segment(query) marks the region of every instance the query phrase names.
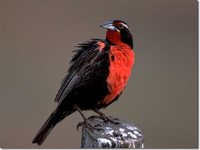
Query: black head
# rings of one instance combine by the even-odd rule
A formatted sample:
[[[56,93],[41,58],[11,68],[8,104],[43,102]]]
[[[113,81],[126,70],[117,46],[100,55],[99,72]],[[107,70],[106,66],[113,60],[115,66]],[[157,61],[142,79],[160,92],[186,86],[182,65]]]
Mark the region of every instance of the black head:
[[[129,28],[128,24],[123,21],[119,20],[113,20],[109,21],[101,25],[101,27],[108,29],[108,31],[119,33],[120,37],[120,40],[124,43],[125,43],[131,47],[132,49],[133,47],[133,40],[132,35]]]

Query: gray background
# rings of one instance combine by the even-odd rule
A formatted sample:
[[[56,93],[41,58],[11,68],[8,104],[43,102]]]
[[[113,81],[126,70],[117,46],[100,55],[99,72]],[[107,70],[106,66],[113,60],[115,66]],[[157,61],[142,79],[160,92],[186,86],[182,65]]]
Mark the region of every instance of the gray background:
[[[108,20],[117,18],[126,21],[129,25],[134,37],[136,60],[132,75],[127,87],[120,99],[103,111],[107,114],[135,123],[142,130],[145,137],[145,148],[193,148],[197,147],[197,51],[197,1],[191,0],[75,0],[39,0],[0,0],[1,27],[1,74],[1,100],[0,143],[0,147],[7,148],[79,148],[81,133],[76,131],[76,124],[83,119],[77,112],[67,118],[56,126],[43,145],[40,147],[31,143],[33,137],[56,106],[53,101],[62,79],[66,73],[68,67],[68,63],[72,55],[72,51],[78,42],[85,41],[91,38],[105,38],[105,30],[99,27],[100,24]],[[85,112],[88,116],[94,114],[91,112]]]

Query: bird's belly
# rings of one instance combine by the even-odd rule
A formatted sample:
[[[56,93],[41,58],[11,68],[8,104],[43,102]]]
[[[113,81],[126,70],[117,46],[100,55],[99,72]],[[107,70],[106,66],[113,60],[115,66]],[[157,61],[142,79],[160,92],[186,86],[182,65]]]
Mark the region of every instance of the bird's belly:
[[[110,56],[110,63],[109,72],[110,70],[107,80],[107,85],[110,93],[106,96],[102,102],[103,105],[109,105],[114,99],[115,101],[117,96],[118,97],[124,89],[130,76],[132,67],[134,63],[134,54],[132,50],[128,49],[129,50],[123,50],[115,49],[110,52],[112,53]]]

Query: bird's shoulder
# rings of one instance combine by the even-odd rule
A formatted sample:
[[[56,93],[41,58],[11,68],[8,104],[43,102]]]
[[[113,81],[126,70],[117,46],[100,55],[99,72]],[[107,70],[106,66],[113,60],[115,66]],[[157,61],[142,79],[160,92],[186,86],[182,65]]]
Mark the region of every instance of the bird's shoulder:
[[[76,47],[77,49],[73,51],[74,53],[74,54],[70,62],[70,66],[68,72],[71,72],[78,69],[78,70],[82,68],[83,66],[84,65],[91,62],[94,59],[100,54],[108,53],[107,52],[109,48],[109,44],[104,40],[100,39],[92,39],[88,41],[83,43],[79,43]]]
[[[66,75],[61,84],[61,86],[56,96],[55,101],[56,102],[61,101],[59,100],[63,99],[63,96],[67,94],[74,86],[81,85],[81,79],[85,78],[86,79],[88,78],[89,80],[89,76],[93,74],[91,73],[94,72],[94,69],[98,70],[98,67],[96,66],[102,66],[102,64],[105,65],[109,58],[109,54],[108,52],[110,47],[108,43],[104,40],[98,39],[93,39],[91,40],[83,43],[79,43],[76,47],[77,47],[77,49],[73,51],[75,53],[72,58],[70,62],[70,67],[69,67],[67,75]]]

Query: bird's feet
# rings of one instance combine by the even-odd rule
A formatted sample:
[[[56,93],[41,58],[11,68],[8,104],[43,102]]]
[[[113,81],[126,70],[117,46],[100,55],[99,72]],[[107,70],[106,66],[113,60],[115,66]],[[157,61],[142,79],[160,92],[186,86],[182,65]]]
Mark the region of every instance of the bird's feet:
[[[99,117],[103,120],[105,121],[103,122],[110,122],[114,124],[120,124],[120,122],[118,118],[110,117],[112,116],[107,117],[106,115],[100,115]]]
[[[95,130],[99,131],[104,129],[99,125],[101,124],[98,124],[92,125],[89,121],[88,119],[83,121],[78,123],[77,125],[77,129],[78,131],[79,127],[84,126],[89,129],[91,130]]]
[[[85,117],[80,108],[76,105],[74,105],[74,109],[78,111],[83,118],[85,120],[83,122],[79,122],[77,125],[77,129],[78,131],[79,127],[84,125],[86,127],[91,130],[99,130],[97,131],[102,130],[104,129],[97,126],[101,126],[97,124],[93,125],[90,123],[89,119]]]
[[[114,124],[120,124],[120,122],[118,118],[110,117],[112,116],[107,117],[105,114],[98,110],[92,110],[94,111],[98,114],[100,115],[97,117],[101,118],[104,122],[110,122]]]

